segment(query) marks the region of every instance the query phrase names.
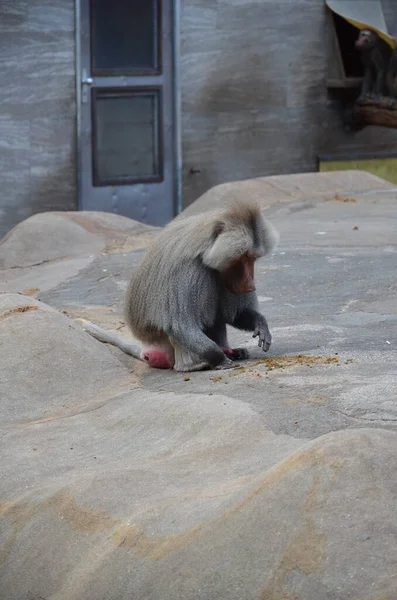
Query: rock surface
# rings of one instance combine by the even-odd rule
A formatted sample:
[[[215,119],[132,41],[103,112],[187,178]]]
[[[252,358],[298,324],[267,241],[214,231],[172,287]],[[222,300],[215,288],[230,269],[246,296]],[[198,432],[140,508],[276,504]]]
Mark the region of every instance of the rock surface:
[[[232,342],[252,347],[252,359],[232,371],[184,374],[154,370],[89,337],[72,318],[84,317],[129,338],[122,319],[123,295],[130,275],[157,230],[114,215],[99,213],[44,213],[21,223],[0,242],[0,345],[1,451],[0,474],[0,598],[7,600],[215,600],[394,600],[397,596],[397,414],[396,189],[377,178],[358,172],[279,177],[276,185],[284,192],[271,194],[275,177],[260,180],[268,190],[260,202],[282,237],[275,254],[257,265],[258,296],[274,337],[269,356],[259,352],[249,334],[231,331]],[[242,187],[258,185],[258,180],[227,185],[239,199]],[[206,210],[206,199],[201,198],[185,212]],[[213,208],[225,200],[215,193],[211,202]]]
[[[232,182],[218,185],[210,189],[182,212],[179,218],[202,213],[237,201],[248,200],[257,201],[265,209],[279,203],[300,200],[308,201],[329,198],[333,198],[338,194],[349,195],[355,193],[395,189],[394,185],[370,173],[358,171],[341,171],[335,176],[333,172],[311,173],[271,176]]]

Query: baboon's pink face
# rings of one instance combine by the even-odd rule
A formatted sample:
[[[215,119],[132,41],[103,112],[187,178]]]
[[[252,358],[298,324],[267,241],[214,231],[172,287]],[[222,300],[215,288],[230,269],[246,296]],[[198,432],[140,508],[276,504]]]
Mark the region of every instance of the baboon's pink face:
[[[225,283],[226,288],[235,295],[242,295],[256,290],[254,279],[254,268],[255,262],[258,257],[254,252],[249,251],[242,256],[230,262],[221,275]]]
[[[374,45],[376,38],[375,33],[369,30],[361,30],[355,44],[356,49],[360,50],[369,49]]]

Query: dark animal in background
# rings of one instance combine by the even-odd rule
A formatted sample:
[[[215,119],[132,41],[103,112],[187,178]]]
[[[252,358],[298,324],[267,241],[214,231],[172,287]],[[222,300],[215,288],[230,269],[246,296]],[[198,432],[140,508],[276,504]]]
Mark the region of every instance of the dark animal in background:
[[[125,315],[128,324],[135,337],[142,342],[143,348],[125,342],[87,321],[80,320],[85,330],[98,339],[111,344],[154,367],[173,368],[178,371],[193,371],[207,369],[221,369],[233,366],[233,361],[248,358],[248,352],[245,348],[231,349],[227,339],[226,324],[252,333],[259,338],[258,345],[266,352],[271,346],[271,336],[266,319],[259,311],[254,281],[254,262],[260,257],[270,252],[277,243],[278,235],[271,225],[263,219],[258,205],[243,203],[224,210],[177,220],[167,226],[148,250],[141,264],[133,274],[127,293]]]
[[[386,92],[386,74],[390,58],[391,50],[387,44],[380,38],[376,32],[368,29],[361,30],[355,43],[355,47],[360,53],[364,71],[363,82],[360,95],[357,101],[360,102],[368,98],[372,98],[379,100]]]
[[[391,56],[387,72],[386,78],[387,88],[387,92],[390,99],[389,105],[394,106],[397,102],[397,48],[395,48]]]

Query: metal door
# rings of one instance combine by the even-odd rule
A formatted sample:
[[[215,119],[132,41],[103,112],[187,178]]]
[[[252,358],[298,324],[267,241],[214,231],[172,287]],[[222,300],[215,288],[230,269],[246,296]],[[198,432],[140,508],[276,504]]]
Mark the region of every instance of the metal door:
[[[78,205],[81,210],[97,210],[116,213],[155,225],[163,225],[172,219],[178,211],[178,185],[176,123],[176,113],[173,24],[173,0],[77,0],[76,20],[77,38],[78,162]]]

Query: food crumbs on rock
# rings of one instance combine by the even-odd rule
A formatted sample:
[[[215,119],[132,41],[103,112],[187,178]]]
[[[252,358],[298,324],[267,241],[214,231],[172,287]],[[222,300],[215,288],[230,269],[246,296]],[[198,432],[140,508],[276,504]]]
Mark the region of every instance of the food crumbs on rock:
[[[23,306],[20,306],[9,310],[5,312],[1,315],[0,319],[3,320],[10,316],[14,315],[16,313],[24,313],[30,311],[34,311],[38,310],[38,306],[32,305],[27,305]]]
[[[346,197],[342,196],[337,193],[332,197],[330,198],[325,198],[324,201],[336,201],[344,203],[355,203],[358,201],[354,198],[350,197]]]
[[[335,356],[312,356],[300,354],[293,356],[267,357],[256,361],[251,367],[254,367],[262,365],[266,366],[267,370],[265,375],[251,368],[246,370],[242,368],[236,369],[234,373],[230,375],[235,377],[242,373],[246,373],[250,376],[254,376],[259,377],[268,376],[268,372],[278,369],[282,370],[288,367],[295,366],[306,366],[310,368],[316,365],[332,365],[332,364],[340,366],[339,358]]]
[[[29,288],[23,291],[22,294],[23,295],[27,296],[31,296],[40,291],[40,289],[36,287],[32,288]]]

